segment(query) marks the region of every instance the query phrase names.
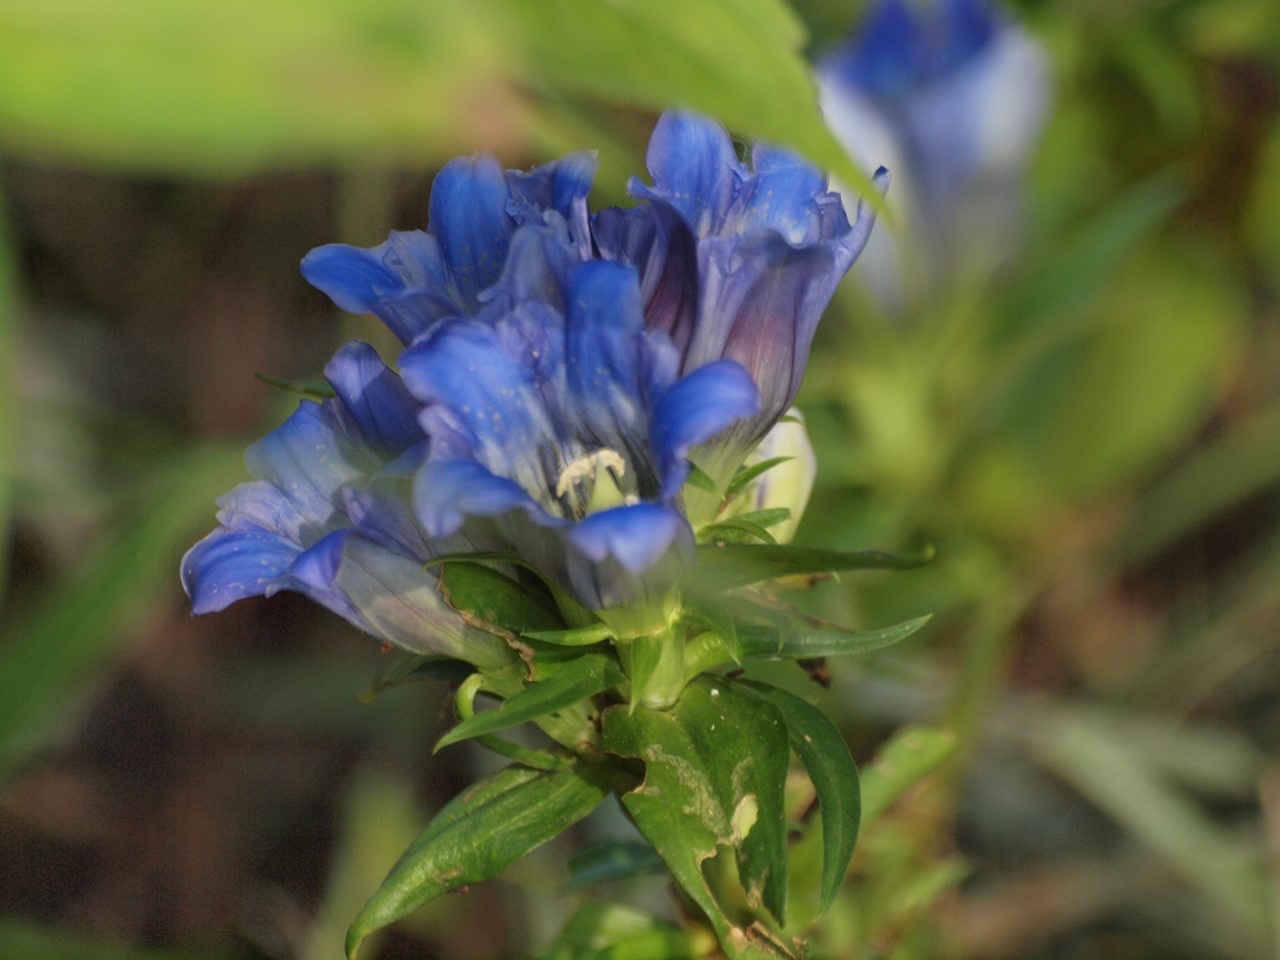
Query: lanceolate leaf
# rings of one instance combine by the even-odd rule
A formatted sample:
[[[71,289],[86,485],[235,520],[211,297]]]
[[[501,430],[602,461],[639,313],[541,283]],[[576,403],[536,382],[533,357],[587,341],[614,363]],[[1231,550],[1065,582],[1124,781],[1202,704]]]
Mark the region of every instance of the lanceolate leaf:
[[[789,575],[872,569],[913,569],[931,560],[931,551],[919,556],[902,556],[879,551],[850,552],[785,545],[757,544],[716,544],[698,546],[697,564],[690,576],[690,586],[699,592],[715,593],[761,581]]]
[[[524,690],[505,700],[498,708],[474,715],[460,722],[438,741],[436,749],[473,737],[497,732],[570,706],[597,694],[626,679],[612,654],[583,654],[542,680],[528,685]]]
[[[354,958],[363,939],[446,891],[491,878],[528,852],[548,841],[594,810],[610,790],[608,772],[599,768],[577,767],[554,772],[509,768],[477,784],[447,805],[404,855],[352,923],[346,938],[346,956]]]
[[[790,956],[783,946],[770,940],[761,928],[749,933],[731,922],[703,874],[703,863],[716,855],[718,845],[734,846],[749,901],[780,914],[785,906],[786,845],[782,794],[789,755],[788,739],[781,719],[773,708],[720,684],[701,681],[690,685],[673,711],[658,712],[640,706],[630,713],[625,707],[610,708],[603,716],[603,746],[609,751],[645,762],[644,783],[621,798],[640,830],[653,845],[683,889],[706,914],[729,957],[772,958]]]
[[[937,769],[955,750],[956,738],[951,731],[917,726],[904,729],[897,734],[881,749],[872,763],[864,767],[862,775],[862,821],[864,827],[868,826],[895,800],[912,786]]]
[[[753,480],[774,467],[795,458],[788,456],[780,456],[771,458],[751,466],[740,469],[728,485],[726,492],[726,498],[730,498],[743,489]]]
[[[819,710],[797,697],[781,689],[761,684],[745,684],[753,693],[773,706],[782,717],[787,729],[792,747],[803,763],[815,788],[822,818],[823,852],[822,889],[820,913],[829,909],[841,886],[854,850],[858,834],[861,803],[857,769],[846,744],[835,725]]]
[[[915,633],[931,620],[930,614],[888,627],[866,631],[843,631],[836,629],[800,629],[781,631],[775,627],[758,627],[744,626],[739,629],[741,650],[744,656],[795,659],[858,654],[880,649],[897,643]]]

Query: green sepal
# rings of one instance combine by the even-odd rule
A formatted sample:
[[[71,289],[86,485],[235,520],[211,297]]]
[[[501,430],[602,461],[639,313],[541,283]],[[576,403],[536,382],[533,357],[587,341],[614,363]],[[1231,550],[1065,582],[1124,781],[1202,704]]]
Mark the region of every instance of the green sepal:
[[[752,937],[731,922],[701,869],[722,844],[736,851],[740,878],[750,904],[768,910],[781,922],[785,913],[787,848],[783,792],[790,755],[789,738],[779,713],[771,706],[720,683],[698,681],[688,686],[672,711],[612,707],[604,713],[602,743],[606,750],[645,762],[645,777],[640,786],[621,797],[641,833],[651,842],[688,896],[705,912],[729,957],[789,957],[787,949],[755,929]]]
[[[661,873],[665,870],[663,862],[650,844],[640,842],[612,841],[593,845],[571,856],[568,863],[568,878],[565,884],[566,891],[574,891],[592,884],[614,881]]]
[[[318,402],[337,396],[333,386],[323,379],[289,380],[279,378],[259,372],[255,373],[255,377],[264,383],[281,390]]]
[[[864,551],[850,552],[790,545],[716,543],[697,546],[697,563],[686,578],[689,587],[695,591],[713,594],[758,582],[788,576],[858,570],[883,569],[903,570],[916,568],[928,562],[933,554],[931,549],[917,556],[897,555],[880,551]]]
[[[358,696],[361,701],[369,701],[385,690],[408,683],[423,680],[436,680],[448,683],[460,683],[475,671],[475,666],[465,661],[443,655],[432,654],[428,655],[412,655],[405,657],[386,671],[368,688]]]
[[[539,597],[510,577],[480,562],[446,561],[440,565],[439,590],[444,601],[471,625],[509,636],[534,631],[563,629],[564,624],[558,613]]]
[[[704,471],[695,464],[690,462],[690,470],[685,482],[689,485],[718,497],[723,496],[714,480]]]
[[[442,736],[435,746],[435,750],[474,737],[495,733],[574,705],[626,680],[613,655],[603,653],[586,653],[564,664],[544,679],[527,684],[523,690],[504,700],[497,708],[467,717]]]
[[[755,479],[769,470],[795,458],[790,456],[780,456],[771,458],[751,466],[740,468],[726,488],[725,499],[730,499],[742,490]]]
[[[519,767],[509,767],[477,783],[446,805],[404,854],[354,920],[347,934],[345,947],[348,960],[354,960],[363,939],[445,892],[492,878],[515,861],[556,836],[594,810],[616,784],[609,770],[580,765],[560,771],[542,771]]]
[[[704,627],[718,638],[729,658],[736,663],[741,663],[742,655],[742,648],[737,626],[730,612],[724,605],[713,602],[702,603],[692,599],[682,608],[681,617],[685,622]]]
[[[861,804],[858,771],[845,741],[836,727],[821,711],[798,697],[779,688],[752,682],[742,682],[752,694],[767,702],[777,710],[785,723],[791,746],[805,767],[816,793],[822,822],[823,864],[819,913],[825,913],[831,906],[841,887],[854,851],[859,831]]]

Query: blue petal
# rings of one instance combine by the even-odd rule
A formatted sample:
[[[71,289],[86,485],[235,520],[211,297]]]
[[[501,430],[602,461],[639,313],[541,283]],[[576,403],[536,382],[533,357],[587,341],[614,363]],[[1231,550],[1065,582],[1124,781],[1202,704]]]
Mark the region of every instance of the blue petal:
[[[891,99],[904,97],[917,86],[928,73],[928,57],[925,35],[905,0],[880,0],[872,9],[849,45],[834,54],[829,62],[847,84],[876,96]]]
[[[774,237],[765,237],[758,243],[761,248],[753,255],[767,266],[754,275],[734,315],[733,325],[720,355],[744,366],[761,389],[761,419],[770,424],[790,406],[798,391],[818,322],[842,273],[836,271],[832,250],[825,247],[790,248]]]
[[[355,313],[371,312],[381,319],[402,342],[409,343],[441,319],[462,312],[462,307],[456,304],[436,238],[422,231],[392,232],[388,240],[377,247],[365,249],[343,244],[330,244],[311,251],[302,261],[301,270],[307,280],[330,297],[341,309]]]
[[[245,460],[251,474],[274,485],[288,500],[298,514],[304,542],[316,539],[341,521],[342,487],[358,480],[380,467],[372,451],[347,442],[336,427],[331,409],[305,400],[285,423],[248,448]]]
[[[707,442],[738,421],[755,415],[760,408],[760,392],[745,369],[732,361],[719,361],[701,367],[675,384],[656,404],[652,414],[652,446],[658,455],[663,498],[670,498],[678,494],[689,474],[688,454],[692,447]]]
[[[343,346],[330,361],[325,370],[326,378],[336,391],[344,413],[354,429],[353,439],[374,448],[385,459],[391,459],[422,439],[423,433],[417,421],[419,405],[408,391],[399,377],[384,364],[374,348],[364,342],[354,341]]]
[[[640,198],[665,200],[679,210],[697,234],[703,236],[715,230],[726,215],[744,171],[738,160],[728,133],[719,123],[689,112],[669,110],[661,116],[651,136],[646,157],[648,169],[653,179],[653,188],[648,188],[633,179],[629,187],[631,194]]]
[[[508,188],[502,168],[491,155],[456,158],[442,169],[433,183],[429,204],[429,225],[437,239],[460,303],[469,315],[478,305],[477,295],[493,284],[501,274],[514,225],[506,211]]]
[[[503,642],[497,637],[472,628],[442,601],[437,589],[438,573],[424,569],[420,562],[379,545],[348,529],[331,535],[298,560],[291,572],[291,589],[297,589],[379,639],[415,653],[453,655],[489,670],[504,665],[511,658]]]
[[[305,523],[291,500],[271,483],[259,480],[240,484],[218,499],[219,510],[216,517],[221,526],[234,530],[255,529],[281,537],[290,542],[299,543]]]
[[[525,172],[507,171],[506,175],[510,196],[506,209],[517,224],[541,223],[543,211],[554,210],[569,223],[576,223],[586,208],[586,202],[598,164],[598,158],[594,152],[583,151],[575,153]]]
[[[456,533],[469,516],[491,517],[519,509],[540,519],[546,515],[519,484],[507,478],[496,476],[481,464],[471,460],[430,461],[422,467],[414,481],[413,492],[416,514],[430,538],[444,537]]]
[[[593,562],[600,563],[609,558],[616,560],[628,573],[639,574],[656,565],[689,530],[688,523],[677,510],[660,504],[642,503],[606,510],[589,516],[573,527],[570,533],[570,542]]]
[[[238,530],[217,529],[190,549],[181,562],[182,585],[192,600],[193,613],[199,614],[220,611],[232,603],[247,597],[265,595],[275,586],[300,552],[298,545],[276,535],[249,527]]]
[[[401,355],[402,376],[412,394],[428,405],[420,420],[436,447],[432,453],[433,459],[464,457],[481,461],[495,473],[514,478],[531,490],[544,484],[540,456],[542,449],[556,437],[544,403],[544,398],[523,355],[514,352],[521,342],[503,344],[504,329],[477,322],[455,321],[445,325]]]
[[[641,378],[640,353],[645,321],[641,306],[638,279],[635,269],[615,262],[595,261],[579,265],[571,275],[565,335],[566,342],[565,359],[568,389],[577,402],[577,415],[597,438],[615,446],[640,420]]]
[[[777,231],[792,244],[816,243],[829,238],[823,236],[821,213],[815,201],[818,196],[826,193],[827,186],[825,174],[788,151],[762,144],[755,147],[753,154],[755,173],[750,185],[751,192],[743,212],[739,232],[766,229]]]

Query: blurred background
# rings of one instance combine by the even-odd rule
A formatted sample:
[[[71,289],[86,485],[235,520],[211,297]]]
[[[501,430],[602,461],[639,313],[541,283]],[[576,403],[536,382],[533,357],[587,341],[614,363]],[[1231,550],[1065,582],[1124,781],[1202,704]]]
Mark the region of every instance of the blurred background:
[[[471,0],[9,1],[0,10],[0,584],[0,959],[337,958],[345,926],[417,830],[486,763],[466,746],[430,754],[450,716],[446,689],[430,682],[364,696],[391,661],[343,622],[288,594],[193,620],[177,579],[178,557],[213,525],[214,498],[244,478],[242,448],[283,419],[297,400],[254,377],[312,378],[346,338],[387,342],[373,318],[341,316],[297,274],[300,256],[322,242],[379,243],[390,229],[424,227],[432,171],[453,155],[485,148],[516,168],[589,147],[602,157],[596,203],[622,203],[657,110],[678,103],[717,115],[739,135],[788,143],[834,171],[853,203],[864,165],[892,166],[891,217],[823,320],[801,401],[819,457],[818,487],[798,539],[843,548],[935,546],[938,559],[919,572],[825,582],[800,599],[813,613],[868,629],[931,611],[930,627],[898,647],[827,665],[828,687],[806,692],[837,718],[861,762],[898,786],[869,797],[862,843],[840,903],[810,931],[818,958],[1280,958],[1280,8],[1271,0],[1084,0],[1010,3],[979,24],[965,2],[949,26],[914,0],[915,32],[865,4],[818,0]],[[663,909],[659,879],[565,893],[566,859],[599,828],[591,823],[495,881],[434,903],[365,948],[378,958],[587,957],[559,928],[613,900]],[[810,63],[821,64],[826,131]]]

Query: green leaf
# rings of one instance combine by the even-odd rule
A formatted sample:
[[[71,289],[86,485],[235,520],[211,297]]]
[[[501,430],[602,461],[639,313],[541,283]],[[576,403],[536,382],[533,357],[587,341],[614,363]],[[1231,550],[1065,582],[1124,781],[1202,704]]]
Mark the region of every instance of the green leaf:
[[[524,690],[504,700],[499,707],[464,719],[439,739],[436,750],[469,738],[494,733],[560,710],[587,699],[626,679],[612,654],[583,654],[567,663],[544,679],[528,684]]]
[[[888,627],[865,631],[846,631],[835,629],[792,629],[779,632],[776,628],[744,626],[739,628],[743,656],[798,659],[859,654],[888,647],[913,635],[931,620],[932,615],[926,615]]]
[[[688,686],[673,710],[661,712],[640,707],[631,712],[619,706],[604,713],[603,742],[606,750],[645,761],[645,780],[622,799],[642,833],[652,843],[682,887],[706,913],[727,951],[746,939],[742,931],[731,924],[702,873],[702,864],[716,854],[718,844],[731,846],[736,850],[739,872],[749,905],[766,909],[780,919],[785,913],[787,855],[783,795],[790,750],[783,721],[775,709],[720,682],[696,681]]]
[[[806,34],[793,9],[779,0],[622,0],[606,4],[566,0],[507,0],[499,5],[505,26],[530,56],[519,75],[531,87],[546,84],[586,96],[632,102],[660,110],[675,104],[718,117],[735,132],[793,147],[879,204],[878,194],[821,120],[811,68],[802,54]]]
[[[595,809],[613,786],[607,770],[582,766],[560,771],[538,771],[510,767],[475,785],[449,803],[407,851],[355,918],[346,937],[346,955],[352,960],[366,937],[444,892],[493,877],[522,856],[550,840]]]
[[[572,891],[594,884],[663,872],[665,868],[661,859],[651,846],[645,843],[616,841],[596,844],[581,851],[570,858],[568,868],[570,873],[564,889]]]
[[[446,603],[472,625],[485,629],[512,634],[561,629],[564,625],[559,615],[543,601],[513,579],[481,563],[447,561],[441,565],[440,592]]]
[[[759,476],[771,469],[795,458],[788,456],[781,456],[772,458],[750,466],[739,469],[729,484],[726,490],[725,499],[730,499],[738,493]]]
[[[846,743],[833,723],[819,710],[803,700],[779,688],[756,683],[744,683],[750,691],[773,706],[781,716],[786,726],[792,748],[801,759],[814,786],[820,807],[823,836],[823,862],[820,913],[825,913],[831,906],[842,884],[854,851],[859,829],[861,799],[857,769]]]
[[[321,401],[334,397],[336,393],[332,386],[325,380],[321,379],[297,380],[285,380],[259,372],[254,376],[266,384],[299,396],[316,401]]]
[[[701,955],[690,934],[651,915],[617,904],[586,902],[579,907],[549,950],[539,960],[683,960]]]
[[[1270,900],[1264,856],[1253,840],[1226,829],[1156,774],[1141,751],[1133,749],[1105,718],[1064,710],[1049,718],[1040,728],[1031,731],[1033,744],[1042,761],[1156,853],[1263,942],[1270,928]]]
[[[1245,499],[1280,481],[1280,403],[1271,403],[1190,453],[1177,467],[1148,491],[1136,508],[1124,535],[1117,538],[1118,568],[1131,568],[1147,561],[1183,537]]]
[[[563,646],[577,647],[595,644],[611,638],[613,634],[609,627],[602,623],[595,623],[585,626],[571,629],[546,631],[525,631],[523,636],[536,640]]]
[[[902,556],[879,551],[850,552],[785,545],[753,544],[716,544],[697,547],[697,564],[686,579],[697,592],[716,593],[765,580],[792,575],[871,569],[911,570],[926,563],[932,558],[932,549],[918,556]]]
[[[728,609],[723,605],[712,602],[702,603],[690,598],[682,610],[681,617],[687,622],[702,626],[709,630],[720,640],[728,657],[736,663],[741,663],[742,650],[737,626]]]
[[[716,496],[721,496],[719,489],[713,479],[694,463],[690,462],[690,471],[685,483],[691,486]]]
[[[785,522],[791,518],[792,511],[785,507],[776,507],[742,513],[737,515],[734,519],[753,523],[766,528]]]
[[[949,731],[913,725],[900,731],[880,749],[874,761],[861,772],[862,824],[864,830],[873,822],[900,796],[939,767],[955,751],[956,737]]]
[[[715,522],[702,527],[698,532],[698,540],[704,543],[739,542],[748,538],[772,545],[776,545],[776,538],[763,526],[741,517],[735,517],[730,519]]]

